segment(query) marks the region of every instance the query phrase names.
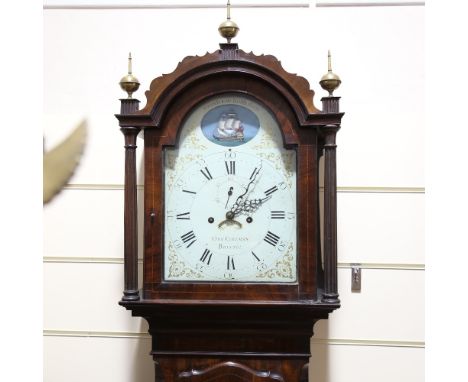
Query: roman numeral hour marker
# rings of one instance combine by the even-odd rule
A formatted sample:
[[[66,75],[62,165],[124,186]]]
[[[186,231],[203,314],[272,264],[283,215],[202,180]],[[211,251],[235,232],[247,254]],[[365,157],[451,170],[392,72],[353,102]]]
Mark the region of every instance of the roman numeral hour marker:
[[[286,214],[285,211],[271,211],[271,219],[285,219]]]
[[[186,213],[181,213],[176,215],[176,218],[179,220],[190,220],[190,212],[184,212]]]
[[[211,180],[213,179],[211,174],[207,167],[203,168],[205,169],[200,169],[200,172],[208,179],[206,180]]]
[[[236,171],[236,165],[235,167],[236,162],[234,161],[225,161],[225,165],[227,173],[227,174],[231,175],[235,175]]]
[[[277,186],[274,186],[264,192],[266,196],[269,196],[278,190]]]
[[[185,234],[181,236],[182,241],[186,244],[188,243],[187,248],[189,248],[196,240],[196,239],[195,235],[193,231],[190,231]]]
[[[275,247],[277,244],[280,238],[280,237],[273,233],[269,231],[268,230],[266,237],[265,235],[264,241],[271,245]]]
[[[207,266],[208,264],[209,266],[213,253],[209,251],[211,250],[205,249],[200,259],[201,262],[206,262]]]

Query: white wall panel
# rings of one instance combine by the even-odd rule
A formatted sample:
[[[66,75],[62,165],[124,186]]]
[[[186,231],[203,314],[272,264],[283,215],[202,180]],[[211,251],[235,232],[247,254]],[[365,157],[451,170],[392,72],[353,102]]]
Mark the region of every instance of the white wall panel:
[[[409,271],[405,270],[363,269],[362,276],[361,293],[351,292],[351,268],[339,268],[338,273],[338,288],[342,307],[331,314],[328,321],[323,320],[318,322],[315,328],[315,336],[319,339],[344,339],[390,341],[416,341],[423,342],[425,337],[424,330],[424,271],[418,270]]]
[[[424,382],[424,349],[418,348],[385,347],[371,346],[351,346],[312,344],[312,356],[310,366],[310,381],[317,382],[377,382]]]
[[[44,382],[69,382],[98,381],[105,382],[109,381],[116,382],[154,382],[154,368],[152,359],[149,355],[151,347],[151,342],[149,338],[100,338],[45,336],[44,341]]]
[[[131,317],[131,313],[117,303],[122,298],[123,284],[123,264],[69,263],[44,263],[44,328],[48,330],[64,330],[83,331],[143,333],[147,332],[147,326],[146,321],[140,318]]]
[[[44,256],[49,257],[116,258],[123,258],[123,215],[124,193],[122,189],[108,190],[79,189],[75,190],[66,189],[61,192],[52,202],[44,207],[43,219],[44,225]],[[138,193],[139,215],[139,257],[142,258],[143,216],[143,193],[141,189]]]
[[[408,264],[421,264],[425,263],[424,254],[424,203],[425,195],[420,193],[338,193],[338,209],[337,213],[338,225],[338,261],[342,263],[385,263]]]
[[[396,186],[419,187],[424,185],[423,161],[424,155],[423,105],[424,99],[424,50],[424,7],[359,7],[355,8],[317,8],[313,18],[318,22],[312,30],[314,36],[324,36],[313,44],[313,53],[332,49],[333,69],[342,79],[342,86],[334,93],[342,97],[341,108],[346,113],[337,139],[338,149],[338,184],[344,186],[356,185],[363,186]],[[319,71],[314,59],[314,72]]]
[[[336,339],[398,341],[424,341],[424,271],[363,269],[362,293],[350,293],[350,269],[339,269],[339,290],[342,308],[331,314],[329,322],[321,321],[316,325],[316,337],[322,339]],[[45,263],[44,270],[45,295],[44,300],[44,327],[49,330],[101,331],[143,333],[147,331],[146,321],[139,318],[132,318],[128,312],[117,304],[121,297],[123,281],[123,264],[103,264]]]
[[[419,187],[424,184],[423,163],[422,121],[424,80],[423,45],[424,7],[347,7],[342,8],[272,9],[236,9],[232,17],[240,23],[241,31],[237,39],[242,49],[258,53],[271,53],[280,58],[287,70],[305,76],[317,92],[315,103],[320,107],[319,98],[325,94],[317,84],[326,67],[326,50],[332,49],[334,70],[344,80],[336,94],[342,96],[342,110],[347,112],[338,139],[338,185]],[[172,72],[183,57],[215,50],[221,40],[216,29],[225,16],[217,9],[154,10],[46,10],[44,23],[45,115],[79,114],[90,120],[90,142],[81,167],[72,183],[122,183],[123,141],[113,114],[119,111],[118,98],[124,96],[117,83],[125,73],[128,51],[133,51],[134,72],[142,84],[137,96],[145,103],[143,93],[153,78],[163,73]],[[188,36],[183,25],[193,25]],[[45,137],[50,133],[45,125]]]

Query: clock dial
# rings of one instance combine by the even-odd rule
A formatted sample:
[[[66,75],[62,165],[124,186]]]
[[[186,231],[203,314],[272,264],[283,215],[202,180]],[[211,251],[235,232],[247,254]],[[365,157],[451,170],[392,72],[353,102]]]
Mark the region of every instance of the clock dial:
[[[186,120],[182,129],[178,149],[165,149],[165,249],[164,278],[169,281],[264,282],[295,282],[297,278],[296,257],[296,152],[283,148],[281,135],[278,125],[268,110],[251,98],[235,95],[223,95],[209,100],[197,107]]]

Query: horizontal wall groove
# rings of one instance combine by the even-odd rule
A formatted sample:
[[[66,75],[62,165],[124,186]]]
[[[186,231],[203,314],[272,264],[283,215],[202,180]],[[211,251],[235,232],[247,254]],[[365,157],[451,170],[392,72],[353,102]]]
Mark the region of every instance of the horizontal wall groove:
[[[122,184],[68,184],[64,186],[65,191],[66,190],[124,190],[124,185]],[[139,185],[141,186],[137,186],[138,189],[143,189],[143,186]]]
[[[356,346],[367,346],[390,347],[420,348],[425,348],[425,341],[414,341],[392,340],[361,339],[328,339],[312,338],[311,341],[312,344],[335,345]]]
[[[94,264],[124,264],[124,258],[91,257],[70,257],[48,256],[43,256],[43,263],[53,263],[76,264],[81,264],[85,263]],[[355,265],[357,265],[363,269],[371,269],[394,270],[425,270],[425,264],[414,264],[392,263],[338,263],[338,268],[350,268]],[[143,259],[138,259],[138,263],[143,263]]]
[[[148,333],[138,332],[118,332],[96,331],[83,331],[69,330],[65,330],[43,329],[43,335],[47,337],[81,337],[104,338],[129,338],[146,339],[150,339],[151,337]]]
[[[322,2],[318,1],[316,3],[316,7],[377,7],[400,6],[425,6],[425,1],[379,1],[357,2],[349,1],[344,2],[336,1],[326,1]]]
[[[425,194],[425,187],[390,187],[368,186],[337,186],[337,193],[382,193],[401,194],[410,193]],[[68,184],[63,189],[70,190],[124,190],[124,184]],[[144,185],[137,185],[137,190],[144,190]],[[320,191],[324,192],[323,191],[323,187],[320,187]]]
[[[357,266],[363,269],[371,269],[394,270],[425,270],[425,264],[415,264],[393,263],[359,263],[356,262],[352,263],[338,263],[338,268],[350,268],[353,266]]]
[[[44,4],[42,9],[61,9],[65,10],[96,9],[172,9],[215,9],[226,8],[226,4],[208,4],[201,2],[198,4],[172,4],[168,1],[167,3],[159,3],[150,4],[147,2],[142,2],[138,3],[138,1],[132,2],[130,1],[126,4],[122,4],[105,1],[95,2],[95,4],[84,3],[79,1],[71,2],[56,2],[53,4]],[[270,3],[250,2],[252,3],[240,4],[232,4],[230,8],[306,8],[310,7],[309,2],[287,3],[289,2],[279,3]]]
[[[43,9],[48,10],[72,10],[115,9],[121,9],[125,10],[130,9],[194,9],[215,9],[226,8],[225,4],[210,4],[202,1],[192,4],[185,2],[180,2],[178,5],[176,1],[156,1],[152,2],[148,1],[107,1],[103,0],[92,3],[77,0],[75,1],[46,1],[43,5]],[[377,7],[400,6],[425,6],[425,1],[399,1],[315,1],[315,7]],[[242,4],[232,4],[230,8],[308,8],[314,5],[313,1],[291,2],[253,2]]]
[[[412,193],[425,194],[425,187],[384,187],[362,186],[364,187],[356,186],[337,186],[337,193],[392,193],[401,194]],[[323,188],[320,189],[323,190]]]
[[[311,343],[314,344],[333,345],[362,346],[400,347],[425,348],[425,343],[421,341],[386,340],[374,339],[332,339],[312,338]],[[74,337],[97,338],[107,338],[111,339],[116,338],[126,338],[147,339],[151,339],[151,337],[148,333],[140,332],[118,332],[96,331],[57,330],[53,329],[44,329],[42,334],[46,337]]]
[[[81,263],[104,264],[124,264],[124,258],[118,258],[96,257],[69,257],[47,256],[43,256],[43,263]],[[143,262],[142,259],[138,259],[139,264]]]

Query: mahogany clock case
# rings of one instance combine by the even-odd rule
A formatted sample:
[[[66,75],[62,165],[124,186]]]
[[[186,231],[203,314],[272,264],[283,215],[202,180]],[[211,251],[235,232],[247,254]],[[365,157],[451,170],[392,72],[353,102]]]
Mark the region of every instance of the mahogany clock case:
[[[143,299],[176,298],[210,300],[240,300],[265,301],[318,300],[322,277],[322,262],[320,246],[318,164],[323,148],[323,133],[320,128],[331,123],[339,123],[343,113],[321,113],[313,104],[314,93],[304,78],[287,73],[273,56],[255,56],[236,49],[223,49],[201,57],[190,57],[179,64],[175,72],[155,79],[146,95],[148,101],[146,106],[132,115],[118,115],[122,127],[131,125],[144,128],[144,166],[145,170],[144,215],[144,254]],[[297,151],[297,283],[284,284],[228,283],[167,282],[163,278],[164,208],[164,170],[163,149],[177,146],[179,130],[185,119],[196,106],[209,98],[225,94],[236,94],[248,96],[256,100],[270,111],[280,126],[284,147]]]
[[[340,306],[337,290],[336,245],[336,174],[335,139],[343,114],[339,112],[339,97],[322,98],[323,112],[313,105],[314,93],[305,79],[285,71],[274,56],[259,56],[239,50],[236,44],[221,44],[221,49],[201,57],[186,57],[173,73],[156,78],[146,93],[147,105],[139,111],[136,99],[121,99],[121,114],[116,115],[125,138],[125,273],[125,291],[120,304],[132,311],[132,315],[143,317],[148,321],[152,342],[151,353],[155,362],[155,381],[249,381],[281,381],[298,382],[307,380],[311,338],[315,321],[328,318],[328,314]],[[268,110],[279,124],[284,148],[296,151],[297,251],[297,283],[281,283],[164,281],[164,150],[177,147],[180,129],[190,112],[204,101],[224,94],[236,94],[254,99]],[[143,290],[138,291],[136,169],[136,136],[144,129],[144,243]],[[319,179],[319,159],[324,154],[324,252],[322,257],[320,238]]]

